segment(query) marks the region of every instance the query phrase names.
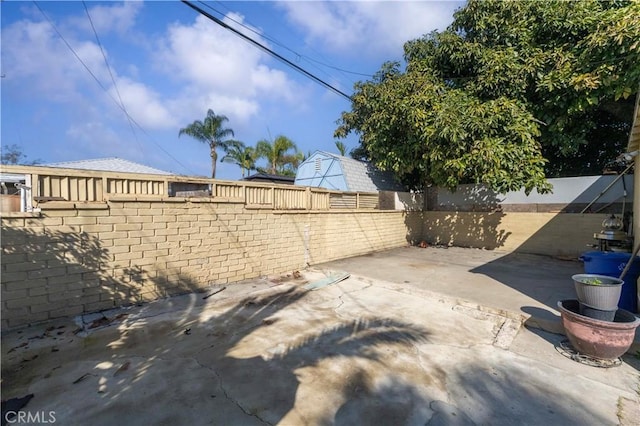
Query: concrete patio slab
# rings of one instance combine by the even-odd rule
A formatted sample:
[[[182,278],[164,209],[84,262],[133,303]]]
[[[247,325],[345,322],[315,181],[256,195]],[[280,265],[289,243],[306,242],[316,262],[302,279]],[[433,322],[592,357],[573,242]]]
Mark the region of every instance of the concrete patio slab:
[[[401,284],[409,288],[429,291],[448,296],[459,302],[472,302],[477,305],[505,313],[524,314],[527,325],[555,333],[563,333],[557,301],[576,298],[572,275],[583,272],[583,265],[576,259],[561,259],[545,256],[456,247],[434,248],[404,247],[382,252],[326,263],[318,267],[328,269],[341,269],[349,272]],[[640,340],[639,332],[635,341]],[[640,350],[639,345],[632,350]]]
[[[264,279],[229,286],[226,290],[203,300],[203,293],[180,296],[109,314],[109,321],[62,321],[5,333],[2,337],[2,399],[35,395],[23,410],[33,413],[53,413],[57,423],[68,425],[158,424],[293,425],[316,425],[391,424],[396,425],[635,424],[631,409],[640,399],[640,360],[626,355],[621,366],[607,369],[591,367],[570,360],[558,352],[559,336],[521,327],[525,316],[505,306],[489,307],[417,285],[375,277],[372,269],[367,275],[354,273],[351,268],[332,268],[322,265],[295,279],[272,280]],[[314,290],[305,290],[303,286],[341,270],[352,273],[348,279]],[[437,275],[441,285],[460,278],[441,271]],[[452,259],[454,267],[474,262],[472,253],[461,260]],[[549,306],[528,301],[532,306],[547,310]],[[380,270],[397,268],[389,263]]]

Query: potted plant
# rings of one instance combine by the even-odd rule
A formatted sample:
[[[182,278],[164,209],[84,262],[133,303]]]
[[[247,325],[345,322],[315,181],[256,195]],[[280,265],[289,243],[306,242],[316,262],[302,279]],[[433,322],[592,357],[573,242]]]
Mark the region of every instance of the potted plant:
[[[630,312],[623,309],[617,310],[613,321],[603,321],[591,318],[578,314],[578,300],[563,300],[558,302],[558,307],[561,313],[561,318],[566,334],[574,348],[581,354],[600,359],[614,359],[623,355],[633,344],[636,329],[640,324],[640,319]]]
[[[577,274],[572,276],[580,307],[580,313],[589,317],[607,321],[613,321],[621,294],[624,281],[618,278],[604,275],[592,274]]]

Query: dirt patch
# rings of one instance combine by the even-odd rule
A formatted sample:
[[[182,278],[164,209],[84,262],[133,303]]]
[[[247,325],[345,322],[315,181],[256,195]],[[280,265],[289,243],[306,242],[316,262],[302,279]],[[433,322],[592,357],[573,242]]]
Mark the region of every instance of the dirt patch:
[[[300,285],[307,284],[309,281],[305,279],[304,275],[298,271],[293,271],[292,273],[281,275],[268,280],[275,285],[280,285],[286,283],[290,283]]]

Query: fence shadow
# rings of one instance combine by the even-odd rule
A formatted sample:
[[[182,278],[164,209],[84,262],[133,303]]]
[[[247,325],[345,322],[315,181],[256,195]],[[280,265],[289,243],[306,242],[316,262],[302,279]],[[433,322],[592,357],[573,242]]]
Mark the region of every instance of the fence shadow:
[[[3,227],[1,232],[3,257],[1,281],[5,298],[2,317],[26,321],[25,325],[30,323],[147,302],[162,297],[202,290],[193,280],[183,274],[151,273],[143,266],[136,264],[136,260],[114,261],[112,252],[97,236],[71,228],[65,232],[43,227]],[[28,305],[16,296],[29,300]]]
[[[593,236],[602,230],[602,221],[610,214],[615,213],[621,219],[632,209],[627,189],[631,189],[629,181],[625,176],[602,176],[587,186],[568,203],[562,204],[550,204],[558,210],[544,214],[532,214],[529,219],[523,218],[518,220],[530,220],[526,227],[511,220],[515,227],[523,227],[509,244],[509,253],[504,256],[473,269],[472,272],[486,275],[544,304],[555,311],[557,300],[576,298],[571,278],[573,274],[584,272],[583,264],[577,261],[582,253],[597,249],[598,242]],[[637,311],[635,300],[627,300],[622,303],[626,309]],[[626,294],[635,294],[636,278],[629,277],[626,285],[634,288]],[[576,213],[586,209],[584,214]],[[533,231],[525,231],[528,227]],[[631,226],[627,220],[626,226]],[[542,254],[547,257],[536,256]]]
[[[571,178],[555,181],[558,193],[542,197],[534,197],[535,201],[525,204],[530,199],[523,193],[497,194],[480,186],[464,184],[456,194],[441,194],[428,202],[428,207],[419,223],[409,215],[406,223],[412,237],[409,242],[417,244],[415,235],[421,235],[427,245],[471,247],[492,250],[503,251],[504,255],[471,270],[471,272],[485,275],[555,310],[557,300],[576,297],[570,276],[583,271],[583,265],[576,261],[582,253],[596,249],[597,243],[593,235],[601,231],[603,219],[613,212],[630,226],[628,214],[632,209],[630,197],[632,186],[628,176],[602,176],[600,177]],[[576,194],[571,200],[567,202],[567,193]],[[635,287],[635,280],[631,278],[629,284]],[[588,207],[585,214],[579,213]],[[630,305],[635,306],[635,301],[630,301]]]

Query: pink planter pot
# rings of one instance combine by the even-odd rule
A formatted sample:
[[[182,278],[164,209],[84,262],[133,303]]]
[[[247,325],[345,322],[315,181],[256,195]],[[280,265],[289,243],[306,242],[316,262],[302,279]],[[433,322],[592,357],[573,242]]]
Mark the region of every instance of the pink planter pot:
[[[574,347],[579,353],[600,359],[614,359],[620,357],[631,347],[635,334],[635,330],[640,324],[640,318],[635,317],[630,311],[618,309],[613,322],[594,319],[579,314],[579,300],[564,300],[557,303],[558,307],[561,313],[562,322],[569,340]]]

